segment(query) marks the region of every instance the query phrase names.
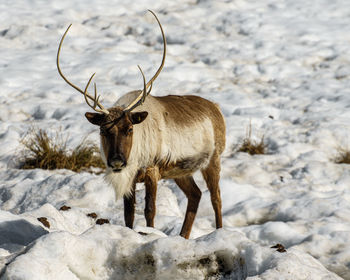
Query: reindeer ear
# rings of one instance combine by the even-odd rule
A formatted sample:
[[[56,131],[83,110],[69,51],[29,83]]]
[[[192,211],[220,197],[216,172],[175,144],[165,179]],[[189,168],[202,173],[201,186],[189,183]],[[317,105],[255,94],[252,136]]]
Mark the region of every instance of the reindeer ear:
[[[97,113],[93,113],[87,112],[86,111],[85,116],[89,122],[95,125],[101,125],[102,121],[103,123],[104,116],[103,114]]]
[[[131,114],[131,122],[134,124],[138,124],[144,121],[146,118],[148,114],[148,112],[144,111],[142,112],[136,112]]]

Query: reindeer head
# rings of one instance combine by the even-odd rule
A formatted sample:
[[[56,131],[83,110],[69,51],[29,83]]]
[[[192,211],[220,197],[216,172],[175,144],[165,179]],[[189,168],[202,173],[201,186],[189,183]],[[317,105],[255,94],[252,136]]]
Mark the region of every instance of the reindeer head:
[[[132,112],[132,110],[141,105],[150,93],[152,88],[152,84],[160,73],[164,65],[166,53],[166,39],[160,22],[154,12],[149,10],[155,17],[159,25],[162,34],[164,47],[162,61],[160,66],[154,76],[146,83],[145,75],[139,65],[138,67],[143,77],[144,90],[140,90],[137,98],[124,108],[118,106],[107,109],[103,107],[99,100],[100,96],[97,95],[96,83],[94,86],[94,96],[91,96],[88,92],[89,86],[95,74],[95,73],[91,76],[84,90],[81,89],[69,81],[63,74],[60,68],[59,61],[59,57],[63,41],[71,25],[67,29],[61,39],[58,49],[56,62],[58,71],[62,78],[71,86],[78,91],[83,94],[86,102],[96,113],[87,112],[85,115],[89,122],[100,127],[101,142],[106,161],[108,167],[113,169],[114,172],[120,172],[127,164],[133,141],[133,125],[139,124],[145,120],[148,114],[146,111],[140,112]]]
[[[126,112],[120,107],[116,107],[109,109],[109,114],[93,113],[87,112],[85,115],[89,122],[100,127],[101,142],[106,161],[108,167],[112,168],[114,172],[119,172],[127,165],[127,161],[129,157],[132,145],[133,133],[133,126],[140,123],[145,120],[148,114],[146,111],[133,113],[131,112]]]

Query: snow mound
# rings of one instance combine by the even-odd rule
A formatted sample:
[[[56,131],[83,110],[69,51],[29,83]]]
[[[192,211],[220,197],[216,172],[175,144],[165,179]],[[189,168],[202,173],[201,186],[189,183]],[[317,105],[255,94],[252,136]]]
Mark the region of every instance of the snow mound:
[[[295,279],[334,279],[341,279],[328,271],[317,261],[309,255],[297,250],[292,250],[286,253],[278,253],[270,248],[261,247],[247,239],[243,234],[222,229],[194,240],[186,240],[181,237],[162,237],[154,233],[143,235],[124,227],[113,225],[105,225],[94,227],[79,235],[74,235],[67,232],[55,232],[40,237],[27,248],[26,253],[16,257],[6,268],[3,279],[16,279],[20,280],[35,279],[55,279],[59,280],[80,279],[246,279],[248,274],[261,273],[260,276],[252,277],[247,279],[287,279],[292,274]],[[266,259],[261,259],[264,254]]]

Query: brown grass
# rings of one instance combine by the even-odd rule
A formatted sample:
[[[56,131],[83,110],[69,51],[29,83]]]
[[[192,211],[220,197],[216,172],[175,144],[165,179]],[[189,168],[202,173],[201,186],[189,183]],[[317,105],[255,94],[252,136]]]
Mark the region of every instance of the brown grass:
[[[253,141],[251,137],[251,123],[248,128],[246,137],[243,139],[243,143],[241,145],[237,150],[239,152],[243,152],[251,154],[249,155],[265,154],[266,152],[266,145],[264,142],[264,137],[262,137],[260,141]]]
[[[47,169],[69,169],[76,172],[84,171],[88,171],[92,172],[91,167],[101,168],[104,169],[105,167],[99,154],[99,150],[96,145],[88,141],[84,141],[72,151],[67,150],[66,142],[58,132],[55,137],[50,138],[47,133],[47,132],[41,129],[37,130],[31,129],[30,131],[21,141],[25,148],[20,159],[20,169],[32,169],[36,168]]]

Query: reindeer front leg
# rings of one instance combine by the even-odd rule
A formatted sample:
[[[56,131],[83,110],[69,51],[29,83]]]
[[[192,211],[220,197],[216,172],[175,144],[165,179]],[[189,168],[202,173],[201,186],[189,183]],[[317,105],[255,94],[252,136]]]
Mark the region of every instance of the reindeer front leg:
[[[159,172],[158,168],[154,167],[150,167],[152,168],[147,168],[145,175],[144,181],[145,183],[145,208],[144,212],[146,220],[147,226],[150,227],[154,227],[154,219],[156,212],[156,199],[157,187],[157,183],[159,179]]]
[[[127,196],[125,194],[124,199],[124,217],[125,225],[130,228],[132,229],[133,227],[134,218],[135,208],[135,201],[136,201],[135,197],[135,193],[136,183],[133,183],[132,189],[131,192],[132,193]]]

